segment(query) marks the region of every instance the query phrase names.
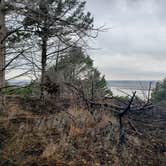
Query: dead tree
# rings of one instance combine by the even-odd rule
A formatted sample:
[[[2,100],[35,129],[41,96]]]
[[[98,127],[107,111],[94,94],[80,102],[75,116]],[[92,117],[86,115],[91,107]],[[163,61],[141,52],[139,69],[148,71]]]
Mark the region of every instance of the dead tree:
[[[123,123],[123,117],[130,111],[131,107],[132,104],[136,95],[136,92],[134,92],[133,95],[130,100],[126,108],[126,109],[119,113],[118,118],[119,116],[119,138],[120,144],[126,143],[125,142],[125,133]]]

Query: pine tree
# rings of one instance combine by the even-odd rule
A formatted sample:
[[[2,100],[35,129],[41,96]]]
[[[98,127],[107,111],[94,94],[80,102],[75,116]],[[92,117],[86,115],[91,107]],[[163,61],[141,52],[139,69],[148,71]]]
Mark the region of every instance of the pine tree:
[[[70,50],[70,51],[65,54],[61,55],[61,56],[58,63],[57,64],[52,66],[47,72],[47,74],[51,81],[54,82],[61,84],[61,86],[66,83],[74,86],[78,88],[79,90],[82,86],[85,95],[88,100],[93,100],[100,99],[106,96],[107,95],[112,95],[112,93],[109,88],[106,81],[104,76],[102,76],[98,69],[94,67],[93,60],[86,54],[84,52],[80,47],[75,47],[71,49]],[[61,77],[61,80],[58,80],[58,77]]]
[[[26,16],[23,23],[26,30],[30,32],[35,36],[37,36],[38,40],[38,44],[41,49],[41,57],[40,55],[41,61],[41,96],[43,96],[43,86],[45,81],[46,69],[48,64],[48,60],[56,56],[57,52],[63,51],[77,44],[83,45],[83,38],[88,37],[92,37],[89,32],[93,31],[93,19],[90,13],[85,14],[84,11],[85,5],[85,1],[82,2],[78,0],[35,0],[31,2],[25,3],[26,8],[26,12],[23,14]],[[62,50],[56,50],[57,48],[58,42],[60,42],[62,46]],[[53,50],[54,47],[54,52]]]

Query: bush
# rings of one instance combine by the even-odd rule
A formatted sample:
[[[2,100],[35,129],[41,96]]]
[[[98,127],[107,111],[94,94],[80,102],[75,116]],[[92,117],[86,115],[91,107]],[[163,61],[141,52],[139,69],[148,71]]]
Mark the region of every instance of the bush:
[[[152,93],[152,99],[155,103],[156,102],[166,101],[166,77],[162,82],[158,82],[156,85],[156,87],[154,91]]]

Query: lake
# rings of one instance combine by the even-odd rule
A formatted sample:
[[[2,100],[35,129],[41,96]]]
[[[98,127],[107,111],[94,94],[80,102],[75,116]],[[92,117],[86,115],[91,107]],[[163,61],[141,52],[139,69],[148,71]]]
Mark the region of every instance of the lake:
[[[115,97],[116,96],[125,96],[129,94],[130,95],[135,91],[137,92],[137,96],[138,96],[143,99],[144,99],[148,96],[149,86],[151,82],[151,89],[154,89],[158,81],[150,80],[141,81],[139,80],[109,80],[111,81],[107,81],[109,86],[112,91]],[[25,80],[16,80],[8,82],[12,85],[21,85],[19,86],[25,85],[29,83],[29,81]],[[151,91],[152,93],[152,90]]]
[[[133,94],[131,93],[135,91],[137,92],[137,96],[138,96],[143,99],[146,99],[147,98],[150,85],[151,83],[151,93],[154,88],[155,88],[157,81],[151,80],[146,80],[142,81],[138,80],[110,80],[112,81],[108,81],[108,84],[112,91],[115,96],[125,96],[129,94],[129,95]]]

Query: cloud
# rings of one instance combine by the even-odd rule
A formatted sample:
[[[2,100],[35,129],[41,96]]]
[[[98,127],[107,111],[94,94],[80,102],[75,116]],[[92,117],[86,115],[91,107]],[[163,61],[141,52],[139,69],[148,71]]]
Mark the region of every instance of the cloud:
[[[102,73],[106,75],[108,79],[151,79],[149,80],[157,79],[161,79],[161,78],[166,76],[166,70],[165,65],[166,67],[166,61],[164,61],[160,62],[153,59],[150,61],[149,62],[149,57],[147,56],[142,57],[137,55],[133,55],[129,57],[126,58],[126,55],[121,54],[117,54],[117,55],[110,58],[110,56],[105,56],[105,58],[101,57],[103,56],[98,56],[96,59],[95,63],[102,72]]]
[[[122,77],[125,79],[137,79],[139,74],[139,79],[161,79],[165,76],[166,70],[165,68],[166,64],[166,45],[165,47],[166,39],[166,11],[165,9],[166,5],[166,1],[162,0],[101,0],[88,0],[87,7],[94,15],[95,20],[97,25],[101,25],[106,24],[107,27],[111,27],[111,29],[107,32],[100,34],[98,38],[94,43],[90,43],[93,48],[100,48],[95,51],[89,50],[89,53],[92,54],[96,64],[102,72],[106,74],[106,78],[110,79],[110,75],[113,75],[113,79],[121,79]]]

